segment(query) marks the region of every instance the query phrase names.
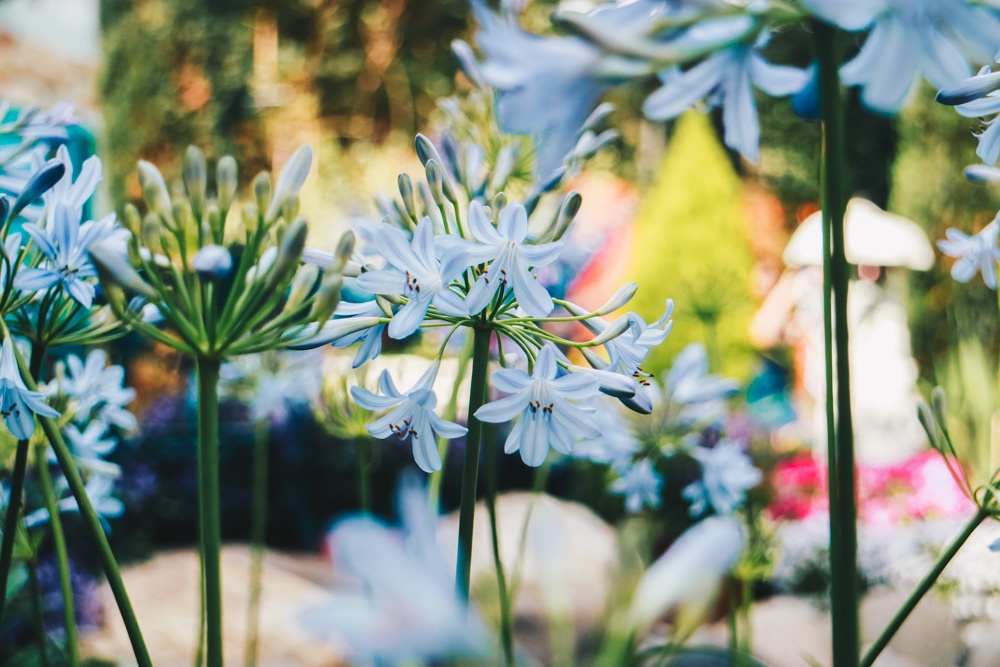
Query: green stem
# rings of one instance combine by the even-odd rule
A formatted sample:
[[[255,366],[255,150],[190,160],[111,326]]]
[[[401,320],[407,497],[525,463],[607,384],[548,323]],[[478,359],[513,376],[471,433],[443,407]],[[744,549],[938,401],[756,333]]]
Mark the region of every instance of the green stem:
[[[902,625],[923,597],[931,588],[948,564],[976,529],[989,514],[986,510],[980,509],[969,521],[964,528],[937,560],[932,568],[923,578],[901,608],[897,612],[861,661],[861,667],[871,667],[879,655]]]
[[[217,388],[221,363],[218,358],[200,357],[195,360],[198,389],[198,454],[202,465],[201,508],[202,548],[204,552],[204,564],[207,647],[207,663],[209,667],[221,667],[223,663],[222,628],[221,572],[220,558],[221,550],[219,491],[219,445]]]
[[[13,557],[13,549],[19,520],[23,503],[23,488],[27,465],[29,444],[28,440],[20,440],[17,444],[14,467],[12,474],[8,505],[5,513],[2,540],[0,544],[0,619],[3,618],[8,583]]]
[[[495,430],[488,427],[483,434],[484,458],[486,466],[486,505],[489,517],[492,545],[492,552],[499,594],[501,629],[501,640],[507,667],[512,667],[515,663],[511,607],[503,564],[500,556],[496,510],[496,502],[498,490],[498,479]],[[487,398],[484,391],[483,402]]]
[[[365,514],[370,514],[372,509],[371,494],[371,443],[358,438],[355,442],[358,471],[358,483],[359,505],[360,511]]]
[[[472,372],[468,418],[468,432],[466,438],[459,517],[456,587],[460,594],[467,599],[469,594],[473,532],[481,441],[483,424],[473,415],[482,404],[487,387],[491,330],[483,328],[474,328]]]
[[[843,219],[846,206],[846,169],[845,124],[839,78],[839,36],[836,28],[817,22],[815,32],[820,54],[820,95],[823,130],[822,207],[825,226],[829,233],[830,253],[824,256],[825,271],[829,274],[827,297],[832,289],[834,308],[825,307],[825,326],[832,320],[836,369],[836,424],[830,419],[832,410],[829,388],[832,381],[828,372],[828,438],[835,430],[835,445],[829,458],[831,525],[831,607],[833,627],[833,663],[835,667],[853,667],[858,664],[860,641],[859,635],[856,507],[854,480],[853,428],[851,414],[847,311],[848,269],[845,252]]]
[[[250,597],[248,608],[248,624],[245,662],[248,667],[253,667],[257,664],[259,635],[259,618],[263,563],[265,548],[267,517],[267,502],[268,480],[267,476],[269,433],[270,422],[265,418],[255,420],[254,427],[253,475],[252,486]]]
[[[748,578],[743,578],[742,583],[741,613],[742,629],[742,643],[741,648],[742,656],[748,663],[753,649],[753,633],[751,621],[751,611],[753,600],[753,581]]]
[[[45,627],[41,591],[37,570],[37,563],[34,556],[26,562],[29,572],[29,581],[32,603],[32,613],[36,636],[38,643],[41,662],[44,667],[52,667],[48,655],[48,641]]]
[[[49,513],[53,541],[57,556],[59,577],[62,599],[65,630],[65,647],[70,665],[76,667],[79,663],[77,632],[74,608],[74,598],[71,583],[71,577],[67,547],[59,513],[58,503],[54,491],[49,470],[49,465],[46,455],[46,447],[40,445],[36,450],[36,466],[44,497],[45,505]]]
[[[727,582],[729,602],[727,612],[727,619],[728,639],[730,659],[730,664],[736,667],[741,667],[738,618],[739,604],[737,589],[737,583],[734,578]]]

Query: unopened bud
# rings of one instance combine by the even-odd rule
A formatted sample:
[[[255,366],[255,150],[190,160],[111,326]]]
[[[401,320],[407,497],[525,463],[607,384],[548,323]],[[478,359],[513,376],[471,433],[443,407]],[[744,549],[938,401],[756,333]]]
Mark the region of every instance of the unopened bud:
[[[241,219],[244,227],[247,233],[253,233],[257,229],[259,222],[259,210],[257,206],[250,202],[248,202],[243,205],[241,212]]]
[[[411,179],[406,173],[400,173],[397,180],[399,190],[405,210],[412,220],[416,220],[417,217],[415,205],[413,184]]]
[[[162,214],[168,214],[172,208],[172,202],[164,179],[158,168],[150,162],[139,160],[138,165],[138,179],[145,199],[149,208]]]
[[[594,312],[601,316],[610,314],[625,306],[633,297],[639,286],[634,282],[630,282],[621,287],[599,308]]]
[[[149,298],[153,298],[157,295],[149,285],[145,283],[129,262],[126,257],[113,243],[105,241],[96,243],[91,246],[88,253],[98,273],[102,284],[123,288]]]
[[[238,172],[236,160],[231,156],[224,156],[219,160],[216,170],[216,183],[219,206],[222,211],[228,211],[234,199],[237,189],[238,180],[237,177]]]
[[[507,197],[504,192],[499,192],[493,199],[493,209],[499,212],[506,206],[507,202]]]
[[[295,150],[285,165],[274,188],[273,197],[267,209],[264,217],[266,222],[270,223],[277,219],[286,198],[290,195],[297,195],[304,183],[310,169],[312,157],[312,149],[307,145],[302,145]]]
[[[306,238],[308,231],[306,222],[304,218],[296,218],[286,230],[283,236],[273,265],[268,273],[268,287],[272,288],[284,282],[296,269],[300,262],[305,245]]]
[[[426,162],[425,166],[426,180],[435,204],[440,207],[444,205],[443,180],[443,174],[439,163],[435,160],[431,159]]]
[[[593,346],[602,345],[620,336],[631,327],[630,320],[626,317],[619,317],[591,340],[589,345]]]
[[[189,146],[185,153],[182,170],[182,178],[186,192],[196,216],[199,217],[204,208],[207,184],[207,167],[204,155],[196,146]]]
[[[319,270],[315,265],[309,264],[304,264],[298,269],[292,282],[284,308],[284,312],[292,312],[298,308],[308,296],[314,287],[319,275]]]
[[[414,144],[417,155],[423,165],[426,167],[428,161],[433,160],[439,164],[443,163],[440,155],[436,148],[433,144],[425,135],[418,133],[415,138]]]
[[[232,256],[226,248],[218,245],[207,245],[199,250],[192,259],[191,264],[201,279],[209,281],[224,279],[231,271],[233,264]]]
[[[253,184],[254,201],[259,210],[267,210],[271,202],[272,195],[271,180],[270,174],[266,172],[261,172],[255,178]]]
[[[142,217],[138,209],[131,203],[126,203],[124,210],[124,226],[137,238],[142,234]]]
[[[54,186],[65,174],[65,166],[57,160],[50,160],[44,164],[33,174],[29,178],[27,182],[15,201],[8,216],[13,219],[26,207],[34,202],[44,193]]]
[[[553,226],[551,235],[548,240],[553,241],[557,241],[561,239],[579,212],[582,204],[582,196],[577,191],[570,191],[562,201],[556,220]]]

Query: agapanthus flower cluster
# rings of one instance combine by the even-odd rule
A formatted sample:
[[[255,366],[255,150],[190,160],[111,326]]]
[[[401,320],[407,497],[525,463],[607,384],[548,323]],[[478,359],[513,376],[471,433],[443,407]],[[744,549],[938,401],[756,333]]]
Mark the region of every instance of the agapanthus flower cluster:
[[[139,177],[149,212],[143,217],[135,207],[126,207],[127,256],[105,242],[89,247],[110,302],[117,315],[148,337],[195,357],[215,358],[291,347],[311,337],[332,315],[340,300],[341,276],[353,244],[353,234],[344,237],[336,254],[310,262],[305,250],[307,221],[298,215],[298,193],[308,174],[313,153],[307,145],[295,150],[274,185],[266,172],[257,176],[253,183],[254,201],[234,208],[237,185],[236,161],[228,155],[217,161],[215,191],[209,192],[207,161],[199,150],[191,146],[185,154],[182,177],[184,196],[172,196],[158,168],[146,162],[139,162]],[[146,321],[156,319],[160,327]]]

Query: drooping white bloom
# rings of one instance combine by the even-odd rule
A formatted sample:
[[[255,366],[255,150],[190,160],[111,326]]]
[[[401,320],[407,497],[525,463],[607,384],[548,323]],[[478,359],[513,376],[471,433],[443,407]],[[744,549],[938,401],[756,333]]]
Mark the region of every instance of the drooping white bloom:
[[[399,509],[402,525],[395,528],[369,516],[353,516],[338,520],[328,538],[328,544],[338,571],[355,579],[361,585],[356,591],[336,590],[334,599],[328,606],[307,611],[303,619],[306,628],[318,637],[330,638],[332,634],[348,643],[351,661],[385,664],[423,663],[479,654],[485,650],[486,634],[475,613],[456,593],[454,576],[437,547],[425,489],[405,474],[399,493]]]
[[[12,435],[19,440],[30,438],[34,430],[34,414],[54,418],[60,416],[57,411],[45,403],[43,393],[28,390],[25,385],[18,369],[11,337],[7,336],[4,340],[0,352],[0,413]]]
[[[946,229],[946,239],[937,242],[939,248],[946,255],[958,258],[951,268],[951,277],[960,282],[969,282],[976,273],[981,271],[985,285],[995,290],[998,284],[996,262],[1000,261],[1000,250],[997,246],[998,236],[1000,236],[1000,218],[996,218],[977,234],[970,236],[954,228]]]
[[[548,292],[531,273],[530,268],[548,265],[558,257],[562,244],[557,242],[534,245],[526,243],[528,228],[527,212],[520,203],[510,203],[500,211],[497,227],[493,226],[482,205],[476,200],[469,205],[469,228],[477,242],[465,242],[453,237],[445,247],[447,256],[466,266],[489,262],[486,269],[469,291],[466,300],[469,314],[477,314],[487,306],[501,286],[513,291],[519,306],[532,317],[545,317],[553,310],[553,302]]]
[[[630,513],[637,513],[646,505],[652,508],[658,508],[662,502],[661,494],[664,481],[662,477],[655,469],[652,462],[648,458],[644,458],[622,472],[620,477],[613,482],[609,488],[613,494],[625,496],[625,510]]]
[[[508,436],[504,447],[507,454],[519,451],[525,464],[534,467],[540,466],[545,460],[550,446],[564,454],[571,453],[576,436],[595,437],[600,434],[600,428],[591,415],[593,408],[571,402],[594,397],[599,391],[598,382],[591,377],[575,373],[557,377],[558,369],[556,351],[552,343],[547,343],[539,352],[531,375],[520,369],[501,369],[493,373],[492,383],[495,388],[511,395],[481,406],[474,415],[482,422],[501,423],[520,417]]]
[[[649,627],[659,616],[673,609],[682,608],[689,612],[706,611],[715,600],[721,581],[738,559],[743,549],[744,537],[742,526],[736,518],[728,517],[708,517],[686,531],[645,573],[637,586],[629,614],[632,626],[640,631]]]
[[[362,387],[352,387],[350,393],[360,407],[373,411],[392,410],[387,414],[365,427],[372,436],[383,439],[396,435],[404,441],[411,439],[415,462],[423,470],[429,473],[440,469],[442,465],[434,434],[447,438],[455,438],[463,435],[468,431],[465,427],[443,420],[433,412],[437,399],[432,387],[438,370],[438,363],[434,362],[410,390],[404,393],[399,392],[386,369],[379,377],[380,396]]]
[[[702,478],[688,485],[682,492],[683,497],[691,503],[689,514],[694,517],[702,516],[710,507],[718,514],[731,514],[744,503],[747,491],[759,484],[762,479],[762,472],[754,467],[749,457],[740,443],[721,439],[713,448],[694,446],[689,453],[702,465]]]
[[[446,314],[465,315],[466,308],[460,296],[450,290],[448,286],[469,264],[461,265],[460,260],[439,262],[435,253],[433,223],[430,218],[423,218],[414,232],[412,242],[407,239],[401,230],[388,224],[383,224],[378,231],[378,242],[384,256],[389,264],[388,268],[364,273],[356,280],[360,288],[375,294],[404,296],[409,301],[395,313],[388,327],[389,336],[395,339],[406,338],[418,329],[432,304]]]

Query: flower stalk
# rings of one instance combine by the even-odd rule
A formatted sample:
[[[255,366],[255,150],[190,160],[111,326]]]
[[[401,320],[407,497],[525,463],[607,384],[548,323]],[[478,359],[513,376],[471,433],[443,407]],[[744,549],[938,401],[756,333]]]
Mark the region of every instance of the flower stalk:
[[[23,490],[29,450],[29,440],[18,440],[15,456],[14,467],[12,473],[9,500],[4,520],[2,540],[0,544],[0,620],[2,620],[5,606],[7,588],[13,557],[13,553],[16,531],[23,504]]]
[[[218,397],[217,392],[221,362],[218,358],[198,357],[196,361],[196,371],[198,390],[198,454],[202,469],[201,503],[201,533],[204,556],[204,590],[206,615],[207,659],[208,667],[220,667],[223,663],[221,579],[221,549],[219,483]]]
[[[252,667],[257,664],[259,636],[259,617],[263,564],[266,537],[268,478],[267,472],[270,422],[265,418],[260,418],[254,421],[253,477],[252,482],[250,597],[248,608],[248,614],[245,665]]]
[[[845,123],[838,70],[840,62],[838,30],[830,25],[815,23],[815,32],[819,46],[821,115],[823,122],[821,188],[824,230],[829,252],[824,254],[824,323],[827,336],[827,423],[830,484],[828,490],[829,495],[831,536],[831,594],[834,667],[850,667],[857,665],[860,642],[859,636],[856,508],[854,473],[853,429],[851,411],[847,314],[848,266],[845,253],[844,216],[846,205]],[[831,329],[835,353],[836,383],[834,396],[830,337]]]

